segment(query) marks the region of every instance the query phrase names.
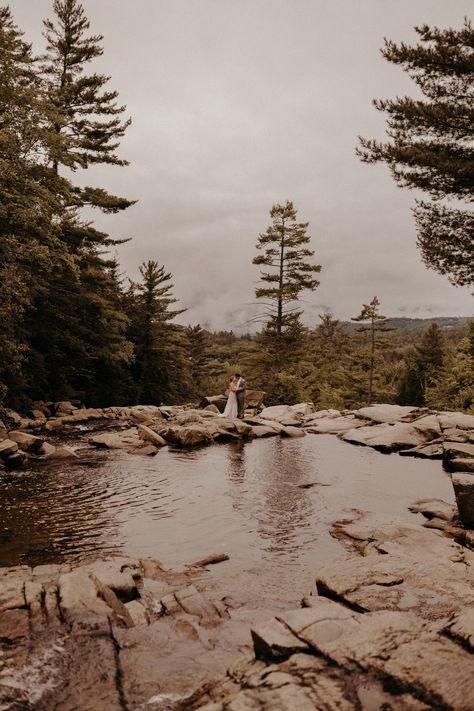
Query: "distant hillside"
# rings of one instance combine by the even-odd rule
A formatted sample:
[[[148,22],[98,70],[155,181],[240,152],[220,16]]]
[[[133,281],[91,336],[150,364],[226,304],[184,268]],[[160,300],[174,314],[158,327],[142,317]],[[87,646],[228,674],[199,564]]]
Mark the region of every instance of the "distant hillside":
[[[393,328],[398,330],[398,335],[402,335],[407,342],[418,340],[419,336],[434,322],[444,331],[448,339],[457,339],[463,336],[465,332],[467,323],[472,319],[465,317],[448,317],[416,318],[400,317],[387,319],[387,324]],[[341,322],[347,332],[353,332],[360,324],[350,321]]]

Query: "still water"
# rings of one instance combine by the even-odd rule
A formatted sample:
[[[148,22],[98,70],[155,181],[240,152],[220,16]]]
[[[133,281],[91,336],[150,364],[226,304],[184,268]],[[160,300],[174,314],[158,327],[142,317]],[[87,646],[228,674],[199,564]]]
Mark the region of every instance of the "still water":
[[[131,555],[159,559],[165,566],[177,567],[222,550],[230,555],[230,560],[213,568],[212,586],[223,592],[230,589],[249,600],[265,597],[270,603],[284,606],[297,601],[312,587],[317,568],[344,553],[342,546],[328,533],[332,522],[354,508],[398,515],[412,522],[423,519],[408,512],[407,506],[418,498],[441,498],[450,502],[455,501],[449,478],[443,471],[440,463],[380,454],[368,448],[355,447],[328,435],[309,435],[302,439],[269,439],[217,445],[192,451],[164,449],[153,459],[119,450],[99,451],[90,448],[84,443],[75,462],[41,463],[20,472],[0,474],[0,565],[34,564],[78,560],[89,554],[119,550]]]

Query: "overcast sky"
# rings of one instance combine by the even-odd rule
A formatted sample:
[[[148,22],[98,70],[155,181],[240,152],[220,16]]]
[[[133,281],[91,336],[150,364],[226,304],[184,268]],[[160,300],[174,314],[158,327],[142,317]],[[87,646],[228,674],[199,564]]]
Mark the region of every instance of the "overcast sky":
[[[472,315],[471,290],[452,287],[447,280],[426,269],[420,260],[411,210],[416,194],[396,187],[385,165],[363,165],[354,154],[358,135],[382,138],[385,118],[374,109],[370,100],[414,92],[413,85],[400,69],[384,60],[379,51],[385,37],[398,41],[414,42],[414,26],[424,23],[458,27],[473,8],[471,0],[141,0],[83,0],[93,31],[104,35],[105,52],[95,69],[109,74],[133,122],[122,144],[121,155],[130,161],[129,168],[103,167],[88,171],[84,181],[140,201],[120,216],[97,216],[96,224],[117,237],[132,237],[132,241],[118,249],[123,270],[135,278],[139,262],[152,257],[174,274],[175,292],[188,311],[181,319],[208,327],[244,330],[254,308],[258,268],[251,264],[258,233],[266,229],[272,204],[292,199],[302,221],[309,221],[316,261],[322,265],[319,290],[303,296],[306,323],[315,324],[319,313],[328,310],[344,320],[358,313],[362,304],[378,294],[383,312],[391,316]],[[51,15],[52,0],[10,0],[15,19],[38,51],[42,48],[41,19]]]

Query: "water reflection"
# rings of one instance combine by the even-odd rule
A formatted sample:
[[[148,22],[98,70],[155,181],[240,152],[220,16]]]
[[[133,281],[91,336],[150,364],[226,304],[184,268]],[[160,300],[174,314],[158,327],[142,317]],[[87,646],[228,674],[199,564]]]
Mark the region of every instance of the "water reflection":
[[[257,532],[264,542],[264,550],[272,554],[283,554],[290,557],[299,550],[299,529],[310,526],[312,511],[312,503],[307,491],[299,486],[308,479],[306,468],[302,465],[294,442],[275,438],[270,447],[268,442],[257,441],[243,448],[242,443],[237,443],[228,448],[228,465],[227,474],[230,482],[242,484],[246,478],[247,487],[231,487],[230,492],[234,510],[246,513],[248,519],[257,522]]]
[[[109,502],[111,487],[108,474],[100,460],[77,463],[41,465],[22,472],[10,473],[0,478],[0,529],[3,533],[3,543],[0,547],[0,564],[25,564],[32,565],[69,559],[98,550],[113,550],[124,545],[114,511]]]

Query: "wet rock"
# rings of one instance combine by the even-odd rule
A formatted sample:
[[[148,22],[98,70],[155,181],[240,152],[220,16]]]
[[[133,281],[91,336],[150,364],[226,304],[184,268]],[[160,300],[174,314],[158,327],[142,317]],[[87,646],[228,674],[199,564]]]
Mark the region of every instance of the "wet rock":
[[[190,564],[190,567],[204,567],[222,562],[228,561],[231,557],[225,553],[218,553],[209,555],[204,558],[194,562],[194,563]]]
[[[55,431],[63,429],[63,419],[60,417],[52,419],[48,419],[44,426],[44,428],[48,431]]]
[[[46,457],[47,458],[51,456],[56,451],[56,447],[48,442],[44,442],[41,447],[38,451],[38,454]]]
[[[220,411],[218,407],[214,404],[210,404],[205,407],[204,406],[204,411],[213,413],[218,414],[220,414]]]
[[[5,465],[9,468],[21,468],[25,462],[28,458],[27,454],[21,450],[18,450],[14,453],[9,455],[4,461]]]
[[[452,475],[452,481],[460,518],[464,526],[469,529],[474,529],[474,474],[459,472]]]
[[[140,454],[144,456],[154,456],[158,453],[159,449],[155,445],[151,444],[143,444],[128,451],[133,454]]]
[[[15,453],[19,448],[19,446],[17,442],[10,439],[5,439],[0,442],[0,458],[6,458],[11,455]]]
[[[77,454],[75,450],[71,447],[67,446],[56,447],[53,451],[49,453],[48,458],[53,459],[66,459],[77,458]]]
[[[213,440],[212,436],[204,426],[200,425],[193,425],[191,424],[186,426],[170,426],[166,431],[165,439],[178,446],[185,447],[199,446],[211,444]]]
[[[418,412],[418,408],[410,406],[403,406],[387,404],[375,404],[370,406],[364,407],[354,411],[356,415],[363,419],[370,420],[376,423],[394,424],[399,422],[404,418],[410,417]]]
[[[127,447],[121,438],[117,433],[101,433],[93,436],[89,438],[89,442],[95,446],[102,448],[114,449],[115,448],[119,449]]]
[[[9,439],[17,443],[23,450],[27,450],[36,453],[41,448],[44,442],[44,439],[27,433],[22,431],[12,431],[8,434]]]
[[[138,434],[139,438],[145,441],[149,442],[153,445],[157,447],[161,447],[166,445],[166,440],[157,433],[148,427],[144,425],[138,425]]]

